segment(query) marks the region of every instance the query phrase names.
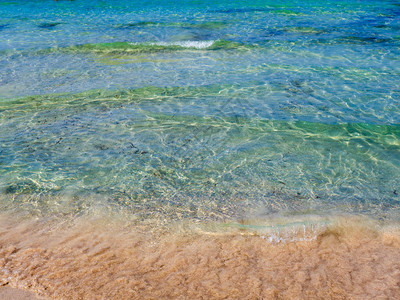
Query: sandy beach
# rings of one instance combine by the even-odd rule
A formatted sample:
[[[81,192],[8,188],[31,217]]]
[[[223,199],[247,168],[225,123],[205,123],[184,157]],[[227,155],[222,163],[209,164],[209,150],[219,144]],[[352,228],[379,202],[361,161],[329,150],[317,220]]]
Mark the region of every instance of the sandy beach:
[[[12,288],[7,286],[3,286],[1,287],[0,288],[0,300],[11,300],[9,299],[18,300],[39,300],[35,294],[24,290]]]
[[[48,299],[192,299],[200,298],[213,299],[350,299],[397,299],[400,295],[400,236],[398,228],[379,226],[376,222],[358,218],[341,218],[337,219],[311,239],[287,242],[271,242],[263,233],[248,230],[210,231],[177,228],[161,232],[131,226],[127,227],[109,220],[80,220],[66,226],[50,226],[39,221],[12,222],[3,218],[0,239],[0,282],[7,287],[2,289],[2,295],[12,295],[21,299],[35,299],[32,294],[8,287],[23,287],[41,297]]]

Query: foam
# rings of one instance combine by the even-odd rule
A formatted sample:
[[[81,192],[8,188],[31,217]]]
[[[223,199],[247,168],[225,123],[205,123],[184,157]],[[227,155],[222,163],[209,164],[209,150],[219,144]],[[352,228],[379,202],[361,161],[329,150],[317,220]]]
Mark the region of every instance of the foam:
[[[211,40],[212,41],[187,41],[167,42],[157,42],[147,43],[147,45],[163,46],[167,47],[172,46],[177,46],[185,48],[205,49],[206,49],[212,46],[216,42]],[[140,43],[129,43],[132,45],[144,45],[146,44]]]

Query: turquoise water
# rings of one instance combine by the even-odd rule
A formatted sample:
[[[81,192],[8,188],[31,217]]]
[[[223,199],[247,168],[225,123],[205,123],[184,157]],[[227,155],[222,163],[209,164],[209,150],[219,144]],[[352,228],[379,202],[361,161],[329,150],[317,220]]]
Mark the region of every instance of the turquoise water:
[[[0,188],[2,207],[43,214],[81,213],[95,206],[145,218],[157,216],[164,220],[189,219],[227,219],[283,213],[287,214],[345,212],[398,218],[400,205],[400,6],[397,1],[285,1],[278,4],[274,1],[157,1],[0,1]]]

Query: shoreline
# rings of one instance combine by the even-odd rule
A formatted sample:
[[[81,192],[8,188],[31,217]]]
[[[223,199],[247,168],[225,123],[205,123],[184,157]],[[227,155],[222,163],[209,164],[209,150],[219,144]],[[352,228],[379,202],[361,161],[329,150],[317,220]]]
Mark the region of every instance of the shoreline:
[[[107,298],[118,299],[203,297],[217,299],[258,299],[328,298],[335,299],[348,297],[368,299],[379,297],[395,298],[400,296],[400,228],[397,224],[381,225],[370,219],[353,216],[331,218],[331,223],[314,230],[315,238],[301,239],[301,235],[305,236],[307,228],[302,226],[296,231],[292,225],[280,232],[281,236],[300,236],[298,240],[268,239],[265,231],[258,228],[262,225],[229,228],[207,224],[203,226],[191,226],[184,224],[165,230],[145,228],[135,225],[124,226],[121,222],[105,218],[80,218],[61,226],[51,221],[32,220],[28,218],[12,219],[2,216],[0,223],[2,229],[0,233],[0,283],[14,287],[24,286],[39,297],[47,299],[79,299],[83,298],[100,299]]]

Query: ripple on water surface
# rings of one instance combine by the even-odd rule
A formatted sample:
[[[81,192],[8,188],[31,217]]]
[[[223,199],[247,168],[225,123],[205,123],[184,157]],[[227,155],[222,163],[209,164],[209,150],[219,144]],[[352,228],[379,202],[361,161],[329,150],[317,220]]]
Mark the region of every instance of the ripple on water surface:
[[[0,218],[0,284],[29,288],[44,297],[61,298],[246,298],[400,298],[399,281],[400,152],[399,6],[392,1],[290,1],[277,4],[270,1],[206,1],[75,1],[0,1],[0,209],[4,212]]]

